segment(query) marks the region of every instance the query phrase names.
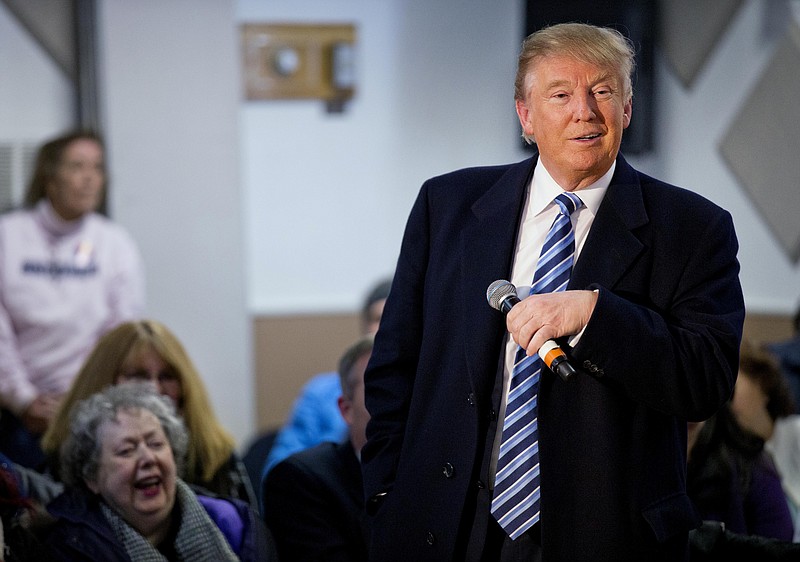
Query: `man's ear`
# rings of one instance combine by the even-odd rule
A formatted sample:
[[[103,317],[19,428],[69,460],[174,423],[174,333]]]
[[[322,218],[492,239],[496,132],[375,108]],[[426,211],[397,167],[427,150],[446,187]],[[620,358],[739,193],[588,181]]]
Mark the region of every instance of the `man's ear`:
[[[623,116],[623,128],[626,128],[630,125],[632,116],[632,100],[630,100],[624,105]]]
[[[342,417],[345,421],[348,426],[352,424],[352,403],[349,399],[344,396],[339,396],[337,403],[340,413]]]
[[[533,130],[530,119],[531,118],[530,111],[525,102],[525,101],[519,99],[515,101],[516,112],[523,130],[523,133],[527,136],[533,136]]]

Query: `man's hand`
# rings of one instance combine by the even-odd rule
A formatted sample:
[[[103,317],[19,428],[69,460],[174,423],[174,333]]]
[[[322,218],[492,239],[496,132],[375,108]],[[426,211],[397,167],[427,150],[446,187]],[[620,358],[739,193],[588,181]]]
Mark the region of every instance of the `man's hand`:
[[[37,435],[44,432],[55,415],[58,409],[62,397],[54,395],[39,395],[31,402],[22,415],[21,419],[26,428],[32,433]]]
[[[546,340],[578,334],[587,324],[593,312],[598,296],[595,291],[578,290],[532,295],[524,299],[513,307],[507,316],[507,327],[515,342],[525,349],[529,356],[535,354]]]

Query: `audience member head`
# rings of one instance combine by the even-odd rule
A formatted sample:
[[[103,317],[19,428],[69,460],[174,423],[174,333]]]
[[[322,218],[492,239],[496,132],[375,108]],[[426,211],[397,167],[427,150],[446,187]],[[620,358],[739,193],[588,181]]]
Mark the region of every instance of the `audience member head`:
[[[731,404],[731,409],[739,425],[766,441],[771,438],[776,420],[794,413],[794,403],[790,387],[773,356],[763,348],[746,341],[742,343],[740,354],[739,372]]]
[[[236,446],[233,438],[221,425],[215,415],[204,383],[182,344],[166,326],[154,320],[139,320],[122,323],[102,336],[85,362],[64,399],[53,423],[43,437],[42,446],[46,453],[52,454],[63,440],[66,434],[70,409],[77,402],[112,385],[134,381],[145,382],[171,399],[189,431],[190,441],[187,462],[187,477],[191,482],[198,478],[209,480],[220,466],[228,461]]]
[[[39,149],[34,170],[25,199],[26,206],[33,207],[43,198],[47,198],[58,215],[65,220],[75,220],[98,209],[103,200],[107,179],[103,143],[99,135],[90,131],[76,131],[48,142]]]
[[[129,383],[111,387],[76,404],[72,412],[68,435],[61,449],[61,474],[66,485],[89,491],[102,497],[106,504],[132,527],[153,543],[157,543],[168,533],[176,492],[176,483],[188,441],[186,429],[169,400],[153,391],[149,384]]]
[[[368,335],[358,341],[346,350],[340,360],[338,369],[342,390],[342,394],[338,400],[339,409],[348,426],[349,437],[354,449],[358,454],[366,441],[366,426],[370,417],[365,405],[364,396],[364,375],[373,347],[373,335]]]
[[[362,334],[373,334],[377,332],[380,320],[382,315],[385,302],[388,297],[391,287],[392,279],[387,279],[374,286],[366,296],[361,312]]]
[[[717,483],[714,488],[715,494],[720,494],[719,500],[730,492],[725,485],[716,486],[721,482],[727,481],[731,476],[734,465],[740,471],[739,475],[743,480],[740,484],[749,483],[750,466],[763,450],[764,440],[741,427],[733,414],[728,401],[714,416],[703,422],[688,424],[689,441],[688,462],[690,483],[713,478]]]

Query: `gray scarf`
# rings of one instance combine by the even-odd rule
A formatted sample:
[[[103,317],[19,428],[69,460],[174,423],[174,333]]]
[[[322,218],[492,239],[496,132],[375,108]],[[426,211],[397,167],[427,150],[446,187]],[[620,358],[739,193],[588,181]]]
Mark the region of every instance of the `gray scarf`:
[[[176,482],[176,502],[180,509],[181,519],[174,546],[181,560],[187,562],[222,562],[226,561],[237,562],[239,559],[232,550],[223,534],[211,519],[197,499],[193,491],[179,478]],[[103,502],[101,506],[104,515],[109,522],[115,535],[131,559],[137,562],[167,562],[167,558],[154,546]]]

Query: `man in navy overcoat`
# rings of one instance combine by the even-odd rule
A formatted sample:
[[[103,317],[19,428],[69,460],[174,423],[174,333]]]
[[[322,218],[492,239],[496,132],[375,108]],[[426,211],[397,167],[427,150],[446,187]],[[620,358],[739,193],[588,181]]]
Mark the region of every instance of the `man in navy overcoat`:
[[[538,149],[532,158],[516,164],[461,170],[428,180],[421,189],[408,221],[396,272],[366,376],[366,403],[371,415],[362,460],[367,507],[371,517],[371,560],[383,562],[417,560],[468,560],[623,561],[684,560],[688,556],[687,535],[700,522],[685,492],[687,421],[709,418],[730,396],[736,376],[744,310],[736,257],[738,244],[729,213],[695,193],[661,182],[633,169],[618,152],[622,131],[631,120],[630,74],[632,50],[613,64],[596,50],[581,51],[587,43],[625,50],[608,30],[578,23],[551,27],[547,38],[534,33],[523,46],[517,80],[516,107],[526,138],[535,139]],[[556,339],[579,372],[566,382],[543,368],[538,401],[541,519],[522,540],[497,542],[498,528],[489,512],[498,428],[501,424],[508,337],[534,354],[545,339]],[[585,196],[585,207],[575,214],[577,255],[567,291],[526,297],[505,318],[485,302],[486,288],[497,279],[513,279],[525,250],[521,245],[538,192],[553,186]],[[532,558],[508,553],[526,541],[534,546]],[[553,38],[557,47],[541,46]]]

